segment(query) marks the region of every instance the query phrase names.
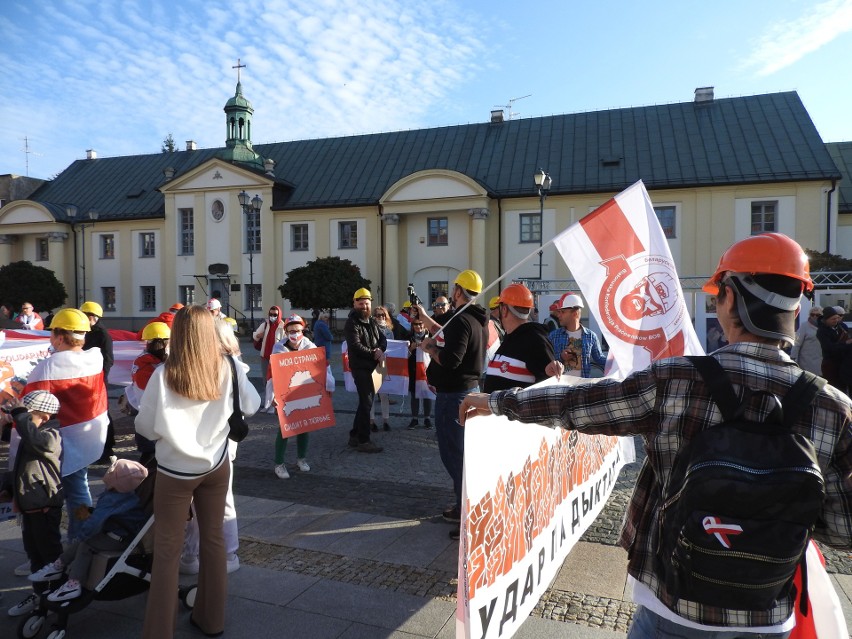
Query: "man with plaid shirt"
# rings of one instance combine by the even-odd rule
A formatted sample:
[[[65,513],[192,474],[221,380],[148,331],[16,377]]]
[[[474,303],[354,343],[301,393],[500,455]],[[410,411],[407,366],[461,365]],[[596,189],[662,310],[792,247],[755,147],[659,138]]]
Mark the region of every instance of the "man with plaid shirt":
[[[460,409],[460,418],[493,413],[514,420],[576,430],[589,434],[641,436],[647,453],[624,522],[619,544],[628,551],[628,572],[638,606],[627,637],[737,637],[742,636],[787,637],[795,624],[793,591],[767,610],[736,610],[676,599],[658,574],[658,524],[661,496],[665,493],[676,454],[698,433],[723,421],[698,370],[683,356],[660,360],[620,381],[606,379],[596,384],[508,390],[467,396]],[[783,397],[802,372],[781,347],[795,342],[795,322],[802,292],[813,289],[807,257],[798,244],[782,234],[771,233],[748,237],[729,248],[703,290],[717,296],[717,316],[729,343],[712,354],[726,371],[745,410],[744,419],[761,423],[777,404],[766,396]],[[852,412],[852,399],[828,384],[804,411],[793,429],[814,442],[827,489],[820,523],[813,535],[822,542],[845,550],[852,547]]]

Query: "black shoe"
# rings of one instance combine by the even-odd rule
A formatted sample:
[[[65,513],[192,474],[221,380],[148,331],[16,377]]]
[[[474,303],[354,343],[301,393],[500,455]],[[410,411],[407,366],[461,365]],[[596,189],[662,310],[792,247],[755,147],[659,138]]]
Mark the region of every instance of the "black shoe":
[[[350,436],[348,442],[348,446],[350,447],[357,448],[359,444],[359,442],[356,436]]]
[[[371,432],[378,432],[378,429],[377,424],[373,423],[371,423],[370,428]]]
[[[445,509],[442,513],[442,517],[446,522],[452,523],[459,524],[461,520],[461,515],[459,507],[455,506]]]
[[[407,427],[409,430],[413,430],[417,428],[418,426],[418,420],[416,419],[412,419],[408,425]]]
[[[390,431],[391,429],[391,425],[390,427],[389,423],[385,422],[383,425],[383,430],[386,431]]]
[[[190,615],[189,619],[190,625],[207,637],[219,637],[223,635],[224,631],[213,633],[209,633],[205,631],[195,622],[193,617]]]
[[[432,429],[432,423],[430,419],[428,418],[426,418],[424,424],[424,428],[427,429]]]
[[[359,444],[356,449],[357,452],[368,453],[378,453],[383,451],[383,448],[376,445],[372,441],[368,441]]]
[[[454,528],[449,531],[449,538],[452,540],[459,540],[460,538],[460,528]]]

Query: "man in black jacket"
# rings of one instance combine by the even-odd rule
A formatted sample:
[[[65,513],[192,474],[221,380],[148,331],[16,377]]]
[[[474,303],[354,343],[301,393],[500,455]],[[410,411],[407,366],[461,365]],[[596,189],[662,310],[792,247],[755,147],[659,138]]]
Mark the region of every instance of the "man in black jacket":
[[[87,301],[79,308],[88,318],[92,329],[85,336],[83,351],[96,347],[100,349],[103,360],[104,384],[108,386],[108,374],[114,363],[113,343],[108,331],[100,322],[104,311],[99,303],[91,301]],[[102,464],[111,464],[114,460],[115,435],[113,421],[108,413],[108,429],[104,448],[101,458],[95,463]]]
[[[436,317],[444,324],[443,334],[436,339],[426,337],[420,347],[431,356],[431,361],[427,370],[428,383],[436,389],[435,416],[435,425],[441,459],[453,482],[456,502],[442,513],[443,518],[450,523],[459,524],[461,516],[462,476],[464,449],[464,432],[458,421],[458,410],[465,396],[479,390],[479,381],[482,376],[487,338],[487,311],[473,302],[482,289],[482,280],[474,270],[464,270],[456,277],[450,299],[455,313]],[[442,326],[427,316],[425,309],[419,308],[420,315],[430,333],[435,334]],[[450,533],[451,538],[459,539],[459,530],[456,526]]]
[[[346,322],[344,329],[350,368],[358,395],[359,401],[349,438],[348,444],[359,452],[370,453],[378,453],[384,449],[370,441],[370,414],[376,390],[373,380],[373,374],[378,364],[384,360],[387,347],[387,340],[371,313],[371,292],[365,288],[359,288],[353,296],[353,309]]]

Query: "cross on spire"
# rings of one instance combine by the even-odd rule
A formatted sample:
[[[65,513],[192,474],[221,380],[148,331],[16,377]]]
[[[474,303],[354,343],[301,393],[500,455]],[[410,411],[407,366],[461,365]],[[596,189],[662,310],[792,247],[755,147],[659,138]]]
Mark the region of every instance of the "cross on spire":
[[[240,69],[242,68],[246,68],[246,65],[242,65],[240,61],[240,58],[238,58],[238,64],[231,67],[237,69],[238,79],[238,84],[240,81]]]

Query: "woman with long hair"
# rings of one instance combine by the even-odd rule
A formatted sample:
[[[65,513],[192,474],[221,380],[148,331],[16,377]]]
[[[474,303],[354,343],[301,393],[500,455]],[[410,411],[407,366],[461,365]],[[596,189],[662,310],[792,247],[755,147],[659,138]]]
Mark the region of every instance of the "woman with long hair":
[[[171,334],[169,358],[155,370],[143,395],[135,425],[139,434],[155,442],[155,453],[158,465],[154,496],[154,561],[143,630],[145,639],[167,639],[173,636],[178,605],[179,560],[184,539],[184,526],[192,502],[198,519],[200,542],[198,592],[189,623],[210,637],[224,632],[224,614],[227,592],[226,556],[223,535],[223,521],[230,474],[228,459],[228,419],[233,410],[232,369],[221,346],[213,318],[203,306],[186,306],[176,314]],[[236,367],[241,412],[251,416],[259,408],[260,398],[240,365]]]
[[[370,427],[372,432],[378,432],[378,427],[375,420],[375,409],[377,402],[381,407],[381,414],[383,422],[383,431],[390,431],[391,427],[389,423],[389,398],[387,393],[377,393],[376,398],[379,402],[374,401],[370,410]],[[379,306],[373,310],[373,316],[378,324],[380,329],[388,340],[394,339],[391,316],[387,308],[383,306]]]

